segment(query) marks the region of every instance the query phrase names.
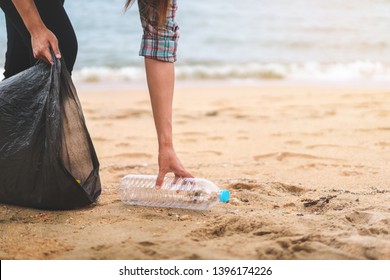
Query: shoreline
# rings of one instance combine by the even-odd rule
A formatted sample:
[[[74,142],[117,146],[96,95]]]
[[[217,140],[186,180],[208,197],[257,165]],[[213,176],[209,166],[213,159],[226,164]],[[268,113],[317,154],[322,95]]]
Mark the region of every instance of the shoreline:
[[[176,89],[197,87],[201,88],[214,87],[260,87],[288,87],[311,88],[326,88],[351,89],[358,90],[362,89],[369,90],[386,90],[390,88],[390,81],[367,81],[361,80],[339,81],[321,81],[299,80],[259,80],[247,79],[249,80],[241,79],[194,79],[192,80],[176,80],[175,85]],[[101,81],[93,82],[74,81],[76,89],[85,90],[107,89],[111,88],[116,90],[127,89],[143,89],[147,88],[146,79],[142,79],[144,80],[116,82],[105,82]]]

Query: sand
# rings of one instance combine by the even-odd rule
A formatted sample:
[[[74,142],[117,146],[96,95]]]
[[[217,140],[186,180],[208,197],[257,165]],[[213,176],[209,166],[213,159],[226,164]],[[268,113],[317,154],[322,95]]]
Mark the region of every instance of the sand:
[[[231,201],[204,211],[126,206],[118,198],[118,181],[126,174],[157,174],[157,145],[148,94],[145,87],[126,88],[105,86],[79,86],[79,94],[87,122],[101,165],[101,178],[104,191],[97,205],[74,211],[43,211],[0,204],[0,259],[273,259],[390,259],[390,90],[349,85],[313,85],[277,83],[250,85],[222,83],[216,84],[182,84],[177,85],[174,103],[174,142],[176,150],[183,163],[194,176],[208,179],[231,191]]]

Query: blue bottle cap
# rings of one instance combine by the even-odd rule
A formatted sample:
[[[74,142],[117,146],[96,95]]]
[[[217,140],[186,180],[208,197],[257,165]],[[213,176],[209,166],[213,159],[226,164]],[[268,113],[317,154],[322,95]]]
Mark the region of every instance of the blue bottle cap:
[[[220,202],[224,202],[225,203],[229,201],[230,197],[230,192],[227,190],[220,190],[219,194]]]

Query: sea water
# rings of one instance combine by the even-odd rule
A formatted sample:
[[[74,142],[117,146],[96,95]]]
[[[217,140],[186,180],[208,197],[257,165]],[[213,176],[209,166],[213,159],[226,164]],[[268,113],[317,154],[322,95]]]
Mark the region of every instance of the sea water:
[[[383,81],[390,80],[390,0],[350,0],[346,1],[332,0],[211,0],[179,0],[178,21],[181,31],[181,37],[179,43],[177,69],[176,73],[179,80],[190,79],[243,79],[266,80],[358,80]],[[65,0],[65,7],[75,28],[79,44],[78,58],[75,66],[74,79],[84,81],[136,81],[144,78],[143,60],[138,54],[142,31],[139,20],[137,5],[133,6],[127,14],[123,12],[124,0],[91,0],[87,1]],[[4,17],[0,15],[0,68],[4,63],[4,55],[6,47],[6,37]]]

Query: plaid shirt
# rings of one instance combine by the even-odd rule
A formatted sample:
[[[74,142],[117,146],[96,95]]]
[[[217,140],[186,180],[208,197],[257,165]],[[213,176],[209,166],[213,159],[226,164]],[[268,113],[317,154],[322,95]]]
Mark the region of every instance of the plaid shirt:
[[[176,62],[176,54],[179,35],[179,27],[175,21],[177,6],[177,0],[170,0],[166,17],[166,23],[160,27],[157,26],[157,20],[156,16],[148,17],[145,11],[145,6],[148,0],[138,0],[138,3],[140,14],[141,23],[143,28],[143,35],[139,55],[145,57],[168,62]]]

